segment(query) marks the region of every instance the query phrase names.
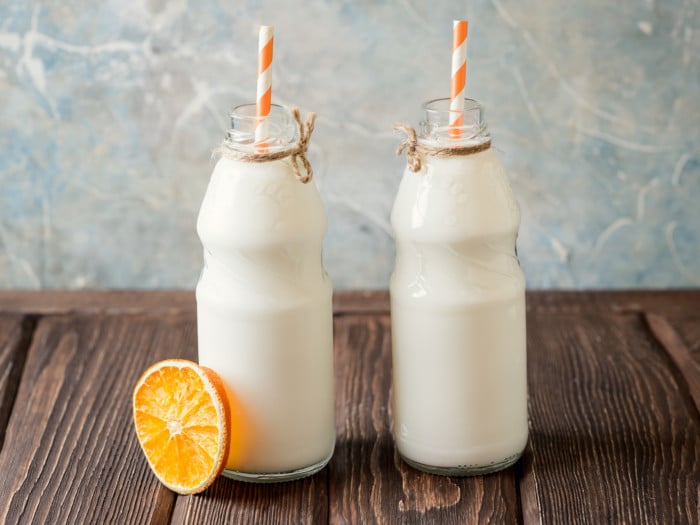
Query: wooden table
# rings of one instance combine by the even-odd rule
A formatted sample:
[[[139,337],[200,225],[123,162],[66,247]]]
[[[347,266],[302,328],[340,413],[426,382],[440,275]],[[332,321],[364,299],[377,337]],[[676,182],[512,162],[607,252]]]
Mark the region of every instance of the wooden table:
[[[495,475],[469,478],[436,477],[410,469],[396,457],[389,429],[390,328],[387,293],[344,292],[335,297],[335,344],[337,449],[328,467],[307,480],[274,485],[245,484],[221,478],[202,495],[179,497],[159,484],[149,470],[136,441],[131,418],[131,390],[142,371],[153,362],[169,357],[196,359],[195,303],[192,292],[4,292],[0,297],[0,523],[335,523],[630,523],[698,523],[700,471],[700,291],[648,292],[534,292],[528,294],[528,356],[530,441],[524,458],[514,467]]]

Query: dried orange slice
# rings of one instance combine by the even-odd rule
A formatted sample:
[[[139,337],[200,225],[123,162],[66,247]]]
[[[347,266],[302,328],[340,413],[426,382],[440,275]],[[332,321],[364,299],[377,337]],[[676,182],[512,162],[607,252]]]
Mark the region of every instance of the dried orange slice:
[[[133,394],[133,414],[136,433],[151,470],[166,487],[180,494],[193,494],[205,490],[223,470],[228,455],[231,420],[229,404],[224,385],[220,377],[212,370],[189,361],[178,359],[168,359],[155,364],[144,373],[136,385]]]

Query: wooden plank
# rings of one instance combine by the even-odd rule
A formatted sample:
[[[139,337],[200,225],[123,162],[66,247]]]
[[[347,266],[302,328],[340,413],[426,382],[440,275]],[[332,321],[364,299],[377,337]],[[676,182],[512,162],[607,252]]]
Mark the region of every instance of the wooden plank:
[[[390,431],[389,399],[391,378],[390,323],[388,315],[338,317],[335,324],[336,358],[336,412],[338,439],[335,453],[329,465],[330,523],[474,523],[478,522],[513,523],[518,521],[519,510],[513,469],[485,477],[461,478],[428,475],[408,467],[395,452]]]
[[[158,484],[143,460],[131,428],[130,389],[147,364],[166,357],[196,357],[193,292],[33,292],[0,292],[0,312],[11,310],[12,301],[23,313],[88,312],[95,314],[41,319],[27,356],[19,390],[8,397],[6,385],[16,384],[32,330],[17,316],[0,318],[0,432],[3,414],[10,417],[0,460],[0,522],[80,522],[86,515],[98,522],[169,522],[182,523],[230,522],[381,523],[458,523],[479,521],[541,523],[581,522],[684,523],[697,516],[697,473],[700,469],[700,419],[662,347],[647,333],[638,313],[647,310],[668,321],[680,342],[697,362],[700,339],[698,319],[700,292],[529,292],[529,375],[532,436],[525,458],[515,469],[482,478],[445,478],[423,474],[405,466],[394,452],[389,429],[390,341],[387,292],[371,292],[363,307],[364,292],[336,293],[336,388],[338,443],[330,467],[308,480],[280,485],[249,485],[222,479],[202,495],[178,498]],[[21,360],[7,369],[7,355]],[[521,492],[522,512],[518,508],[516,487]],[[668,352],[668,340],[656,335]]]
[[[558,315],[534,312],[528,316],[529,382],[529,403],[532,429],[530,443],[532,468],[527,482],[520,485],[522,500],[539,505],[541,523],[633,523],[638,524],[693,523],[697,516],[697,474],[700,470],[700,421],[698,415],[679,393],[667,358],[646,330],[639,315],[588,314]]]
[[[692,353],[681,337],[667,319],[655,314],[646,314],[645,317],[651,331],[667,353],[677,368],[698,412],[700,413],[700,352],[694,360]],[[696,342],[700,343],[700,331],[697,327],[700,323],[700,316],[693,321],[690,331],[699,338]]]
[[[73,313],[82,314],[164,315],[182,314],[194,315],[196,311],[194,290],[44,290],[40,291],[0,290],[0,313],[47,315],[69,314]],[[388,312],[390,299],[386,290],[370,291],[339,291],[335,292],[333,297],[334,311],[339,314],[356,313]]]
[[[366,314],[384,314],[389,313],[389,292],[386,290],[338,290],[334,292],[333,301],[334,312],[339,315]]]
[[[69,291],[55,290],[33,291],[0,290],[0,313],[48,315],[76,313],[91,314],[162,315],[181,314],[194,315],[196,310],[193,290],[85,290]],[[562,313],[609,311],[624,313],[656,312],[670,314],[680,314],[691,311],[700,312],[700,290],[684,290],[654,291],[650,290],[622,291],[527,291],[527,311]],[[334,294],[334,312],[339,315],[389,313],[389,294],[387,290],[336,290]]]
[[[19,313],[41,315],[80,314],[166,315],[182,313],[192,315],[195,311],[194,291],[132,290],[78,290],[71,291],[59,290],[26,291],[18,290],[2,290],[0,294],[0,313]]]
[[[534,467],[534,459],[532,446],[529,442],[517,466],[517,475],[519,486],[519,496],[521,508],[521,519],[522,523],[530,525],[540,525],[542,521],[541,505],[539,499],[540,488],[538,486],[538,482]]]
[[[328,523],[327,473],[325,469],[311,477],[296,481],[272,484],[260,484],[240,482],[221,477],[215,481],[214,485],[199,495],[178,497],[171,523],[188,525],[220,523],[285,525],[307,524],[311,525]]]
[[[33,331],[33,322],[21,316],[11,315],[0,315],[0,449],[2,449],[7,425],[16,396],[30,338]]]
[[[691,311],[687,311],[682,313],[660,314],[649,314],[661,317],[669,323],[683,345],[690,354],[692,358],[695,362],[700,362],[700,303],[697,308]]]
[[[547,313],[593,313],[600,312],[633,313],[653,312],[664,313],[680,313],[690,311],[700,312],[700,290],[592,290],[584,291],[554,290],[527,291],[527,304],[528,312]]]
[[[632,313],[653,312],[681,315],[691,312],[695,314],[700,313],[700,289],[682,289],[678,290],[591,290],[587,291],[575,290],[528,290],[526,294],[528,311],[559,313],[597,312]],[[339,314],[353,314],[390,313],[390,299],[388,290],[359,291],[355,290],[341,290],[334,293],[334,311]]]
[[[160,485],[150,471],[142,455],[132,427],[131,392],[138,378],[149,364],[167,357],[195,357],[195,325],[193,321],[174,318],[106,317],[48,317],[39,321],[24,369],[20,386],[7,430],[5,445],[0,453],[0,523],[80,523],[87,519],[93,523],[168,523],[176,495]]]

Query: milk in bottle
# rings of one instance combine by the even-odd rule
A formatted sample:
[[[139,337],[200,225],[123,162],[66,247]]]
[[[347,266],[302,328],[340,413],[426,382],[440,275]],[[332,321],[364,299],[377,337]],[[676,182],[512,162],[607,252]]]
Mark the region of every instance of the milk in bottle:
[[[231,449],[224,476],[249,481],[279,481],[311,475],[327,464],[335,444],[331,286],[321,262],[321,246],[327,223],[321,200],[314,184],[301,182],[307,177],[302,155],[288,154],[299,150],[299,128],[307,141],[311,130],[294,121],[288,109],[274,105],[267,117],[255,117],[255,104],[236,107],[232,115],[232,126],[222,147],[222,154],[215,167],[199,213],[197,230],[204,248],[204,267],[196,290],[199,362],[220,373],[228,389],[232,412]],[[268,135],[262,147],[253,145],[255,132],[261,118],[265,118]]]
[[[514,249],[520,217],[505,171],[491,146],[481,106],[474,100],[465,99],[464,124],[457,140],[448,128],[449,98],[425,103],[426,117],[417,140],[407,139],[409,163],[399,187],[391,217],[397,248],[395,268],[391,281],[391,304],[393,351],[393,432],[400,455],[414,467],[437,474],[462,475],[489,473],[509,466],[519,458],[526,444],[528,432],[527,410],[524,278]]]

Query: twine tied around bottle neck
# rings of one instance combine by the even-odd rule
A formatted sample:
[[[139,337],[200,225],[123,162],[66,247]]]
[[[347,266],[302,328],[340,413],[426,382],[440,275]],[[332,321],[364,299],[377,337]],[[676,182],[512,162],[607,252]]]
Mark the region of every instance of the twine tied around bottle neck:
[[[489,149],[491,145],[490,139],[483,143],[474,145],[464,145],[443,147],[439,146],[430,146],[418,141],[417,135],[415,129],[408,124],[398,123],[394,127],[395,130],[403,132],[406,137],[397,149],[397,155],[401,156],[405,149],[409,169],[413,172],[417,172],[421,170],[422,164],[422,158],[424,155],[437,157],[447,157],[473,154]]]
[[[295,121],[297,126],[299,138],[296,144],[292,147],[281,151],[271,152],[244,152],[235,150],[229,147],[224,142],[215,153],[227,158],[247,162],[266,162],[291,157],[291,165],[296,178],[301,182],[305,184],[312,180],[313,176],[313,170],[311,165],[306,156],[311,135],[314,129],[315,121],[315,113],[312,112],[308,114],[305,122],[302,122],[299,109],[297,108],[291,108],[291,114]]]

